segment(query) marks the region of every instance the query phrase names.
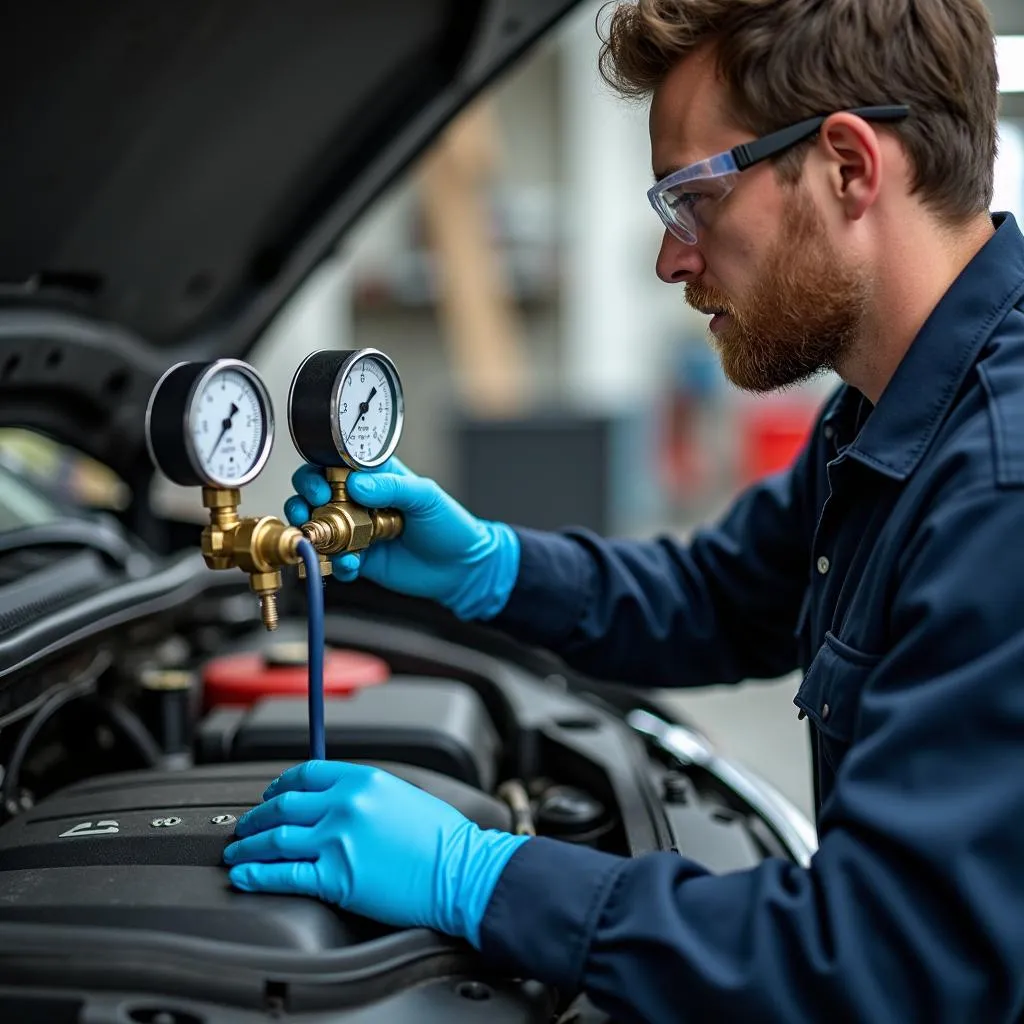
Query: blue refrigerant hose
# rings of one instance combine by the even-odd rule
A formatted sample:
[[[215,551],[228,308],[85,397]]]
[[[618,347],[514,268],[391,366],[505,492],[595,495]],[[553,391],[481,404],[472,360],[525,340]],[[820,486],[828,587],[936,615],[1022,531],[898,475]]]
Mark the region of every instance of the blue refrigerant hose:
[[[308,630],[308,707],[310,758],[316,760],[326,759],[324,723],[324,608],[323,584],[318,554],[309,539],[302,539],[297,548],[305,566],[306,576]]]

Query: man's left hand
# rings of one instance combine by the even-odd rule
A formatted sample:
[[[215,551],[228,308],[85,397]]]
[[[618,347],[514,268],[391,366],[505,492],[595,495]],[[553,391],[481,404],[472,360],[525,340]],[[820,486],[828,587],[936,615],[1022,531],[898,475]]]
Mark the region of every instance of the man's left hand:
[[[481,921],[503,868],[525,837],[481,829],[453,807],[399,778],[371,766],[325,761],[311,761],[287,770],[266,788],[262,803],[241,817],[235,830],[239,839],[225,849],[232,884],[246,891],[315,896],[354,912],[396,926],[422,926],[467,939],[478,948]]]

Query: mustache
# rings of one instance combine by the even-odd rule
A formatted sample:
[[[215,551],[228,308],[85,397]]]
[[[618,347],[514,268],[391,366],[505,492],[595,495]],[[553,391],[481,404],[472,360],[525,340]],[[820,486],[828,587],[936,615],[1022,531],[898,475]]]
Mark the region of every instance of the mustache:
[[[685,286],[684,298],[687,304],[702,314],[715,314],[719,313],[730,314],[735,313],[732,304],[724,294],[703,284],[691,282]]]

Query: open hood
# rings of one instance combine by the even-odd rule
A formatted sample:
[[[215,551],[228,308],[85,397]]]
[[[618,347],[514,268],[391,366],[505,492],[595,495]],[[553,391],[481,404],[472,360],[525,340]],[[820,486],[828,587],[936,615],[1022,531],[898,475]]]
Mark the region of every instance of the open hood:
[[[365,208],[466,103],[572,7],[577,0],[295,0],[181,0],[160,4],[113,0],[98,3],[43,1],[8,6],[0,36],[0,424],[39,429],[103,461],[131,483],[149,476],[143,429],[145,402],[158,375],[177,359],[244,356],[276,311]]]

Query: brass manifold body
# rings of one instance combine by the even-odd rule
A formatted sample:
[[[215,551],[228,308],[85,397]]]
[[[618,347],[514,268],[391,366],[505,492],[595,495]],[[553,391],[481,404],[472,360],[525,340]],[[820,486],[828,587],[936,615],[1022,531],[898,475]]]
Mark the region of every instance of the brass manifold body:
[[[202,499],[210,514],[210,522],[202,532],[201,547],[205,563],[211,569],[238,568],[250,576],[250,587],[260,599],[261,619],[268,630],[276,629],[278,624],[277,595],[282,585],[281,569],[286,565],[300,564],[300,575],[305,573],[298,547],[304,537],[311,541],[320,558],[321,576],[330,575],[331,569],[330,556],[363,550],[375,541],[396,538],[401,532],[404,520],[397,510],[369,510],[349,500],[345,484],[349,469],[330,467],[324,471],[331,488],[331,501],[313,509],[310,520],[300,527],[289,526],[275,517],[238,517],[241,494],[238,489],[203,488]]]

